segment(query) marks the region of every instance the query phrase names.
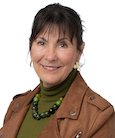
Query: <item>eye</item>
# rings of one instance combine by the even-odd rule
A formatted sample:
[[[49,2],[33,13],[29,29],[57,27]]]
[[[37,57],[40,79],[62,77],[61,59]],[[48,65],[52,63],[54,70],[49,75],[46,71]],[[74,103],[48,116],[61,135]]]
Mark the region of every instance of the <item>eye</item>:
[[[68,45],[64,42],[60,42],[59,45],[60,48],[66,48],[67,46]]]
[[[37,45],[40,46],[44,46],[45,44],[45,42],[40,40],[38,42],[37,40]]]

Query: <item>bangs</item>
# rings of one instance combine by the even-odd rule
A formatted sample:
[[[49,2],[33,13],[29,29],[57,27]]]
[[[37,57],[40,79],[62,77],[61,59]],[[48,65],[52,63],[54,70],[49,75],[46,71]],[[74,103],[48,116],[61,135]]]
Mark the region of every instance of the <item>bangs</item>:
[[[59,31],[55,33],[58,33],[58,39],[62,38],[63,37],[68,36],[69,37],[71,42],[72,42],[73,38],[75,33],[74,30],[70,29],[68,24],[64,22],[58,23],[52,23],[52,22],[45,24],[44,22],[44,26],[40,27],[43,29],[39,30],[39,32],[37,32],[37,34],[35,38],[36,39],[37,38],[39,34],[41,34],[46,35],[44,34],[48,33],[48,37],[50,33],[51,35],[52,31],[56,31],[58,30]]]

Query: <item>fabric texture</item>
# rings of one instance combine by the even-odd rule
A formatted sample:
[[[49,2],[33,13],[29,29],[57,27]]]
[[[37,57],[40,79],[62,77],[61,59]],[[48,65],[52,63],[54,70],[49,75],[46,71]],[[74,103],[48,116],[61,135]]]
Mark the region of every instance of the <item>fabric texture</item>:
[[[115,113],[112,105],[99,95],[90,89],[81,76],[80,73],[78,73],[67,93],[61,105],[57,111],[54,117],[37,137],[38,138],[73,138],[77,137],[82,138],[115,138]],[[39,91],[40,91],[40,86],[37,86],[32,92],[31,90],[27,92],[20,95],[15,96],[9,107],[9,108],[6,114],[3,127],[0,130],[0,138],[16,138],[20,127],[25,116],[30,106],[31,101],[35,94]],[[32,132],[28,132],[26,133],[30,133]]]

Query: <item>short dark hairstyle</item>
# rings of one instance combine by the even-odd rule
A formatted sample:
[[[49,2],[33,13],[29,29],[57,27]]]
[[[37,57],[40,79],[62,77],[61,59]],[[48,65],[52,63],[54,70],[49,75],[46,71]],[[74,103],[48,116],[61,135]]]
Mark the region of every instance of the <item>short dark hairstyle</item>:
[[[62,32],[64,34],[68,32],[71,40],[71,42],[74,36],[77,38],[77,43],[78,47],[77,47],[80,51],[80,47],[83,42],[82,37],[83,31],[83,27],[82,22],[80,18],[80,17],[77,12],[70,8],[62,5],[58,3],[54,3],[56,4],[51,4],[42,9],[36,14],[33,22],[31,35],[29,41],[30,39],[30,45],[29,50],[31,50],[32,44],[33,42],[36,38],[39,33],[47,26],[50,28],[53,25],[57,25],[59,28],[59,32]]]

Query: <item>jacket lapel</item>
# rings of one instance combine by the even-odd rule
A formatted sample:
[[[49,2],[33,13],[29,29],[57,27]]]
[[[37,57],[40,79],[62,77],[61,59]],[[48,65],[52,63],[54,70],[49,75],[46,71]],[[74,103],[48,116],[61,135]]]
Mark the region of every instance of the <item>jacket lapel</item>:
[[[87,85],[81,76],[79,72],[78,73],[78,74],[71,86],[66,95],[61,105],[57,111],[54,117],[54,119],[53,119],[49,122],[47,126],[38,137],[39,138],[45,138],[43,137],[51,138],[52,136],[56,138],[60,138],[61,137],[60,134],[59,125],[60,127],[60,120],[63,119],[67,118],[69,119],[73,119],[71,120],[75,119],[77,120],[81,109],[82,103],[82,101],[86,93],[86,91],[88,87]]]
[[[60,118],[65,118],[76,119],[78,118],[82,103],[84,97],[86,93],[86,91],[88,87],[87,85],[81,76],[79,72],[78,73],[75,79],[67,93],[62,104],[59,109],[56,116],[57,116],[58,120]]]

